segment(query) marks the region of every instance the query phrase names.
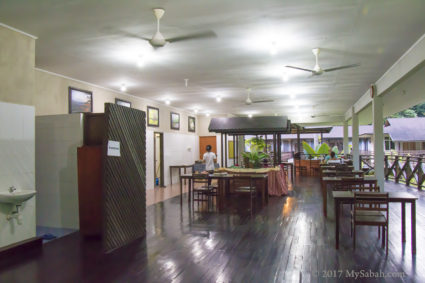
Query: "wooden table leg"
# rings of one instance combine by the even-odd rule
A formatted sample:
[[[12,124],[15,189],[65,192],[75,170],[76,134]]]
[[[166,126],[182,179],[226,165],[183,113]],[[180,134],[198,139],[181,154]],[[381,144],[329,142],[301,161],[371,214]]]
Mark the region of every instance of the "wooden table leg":
[[[411,242],[412,250],[412,254],[416,254],[416,207],[416,203],[414,199],[411,203],[411,236],[412,244]]]
[[[335,237],[336,249],[339,249],[339,225],[340,207],[340,201],[336,199],[334,200],[335,210],[335,221],[336,225],[335,230]]]
[[[266,203],[268,203],[269,199],[268,183],[268,178],[266,178],[265,181],[265,195]]]
[[[180,199],[182,205],[183,193],[182,182],[181,177],[179,178],[180,182]]]
[[[402,239],[402,243],[406,242],[406,219],[405,214],[406,216],[405,207],[406,202],[402,202],[401,205],[401,222],[402,228],[401,226]]]
[[[323,181],[321,181],[321,186],[323,202],[323,213],[326,219],[327,215],[327,183]]]

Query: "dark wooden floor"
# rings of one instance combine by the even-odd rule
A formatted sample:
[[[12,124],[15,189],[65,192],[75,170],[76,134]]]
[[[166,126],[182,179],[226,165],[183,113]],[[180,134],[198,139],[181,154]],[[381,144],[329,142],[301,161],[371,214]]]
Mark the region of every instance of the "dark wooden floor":
[[[385,252],[380,246],[376,229],[360,227],[358,234],[358,245],[356,251],[352,250],[348,218],[342,219],[341,247],[339,251],[335,251],[333,203],[329,203],[329,217],[325,220],[322,214],[318,179],[303,178],[287,198],[270,198],[269,205],[262,207],[259,203],[251,215],[247,199],[233,199],[229,201],[227,210],[221,212],[196,208],[190,211],[186,202],[181,207],[179,196],[148,207],[147,212],[148,234],[147,238],[108,255],[101,255],[99,242],[81,242],[78,232],[46,244],[42,252],[9,259],[0,263],[0,282],[278,282],[425,282],[425,193],[419,193],[414,189],[408,189],[404,186],[387,183],[387,190],[407,190],[418,195],[420,199],[417,204],[417,256],[411,256],[409,240],[403,247],[401,241],[400,206],[395,204],[391,205],[389,249],[389,256],[385,259]],[[346,277],[361,271],[384,274],[398,277],[371,279],[357,279]],[[410,239],[410,226],[407,225],[407,239]],[[410,209],[406,209],[408,220]],[[349,212],[344,210],[345,218]]]

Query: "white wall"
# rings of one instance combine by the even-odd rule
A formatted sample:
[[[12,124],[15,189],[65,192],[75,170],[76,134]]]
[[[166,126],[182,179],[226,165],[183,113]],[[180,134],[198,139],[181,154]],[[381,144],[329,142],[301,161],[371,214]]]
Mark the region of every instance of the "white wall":
[[[0,190],[4,191],[13,185],[19,190],[35,190],[35,152],[34,121],[35,111],[34,107],[0,102]],[[15,209],[13,205],[5,204],[0,204],[0,247],[24,240],[35,236],[36,231],[35,226],[35,212],[36,196],[21,205],[22,220],[22,224],[18,225],[16,219],[6,220],[6,216]]]
[[[37,225],[40,226],[64,228],[79,229],[78,196],[77,152],[77,148],[83,144],[82,114],[73,114],[69,115],[36,116],[36,187],[38,188],[37,207]]]

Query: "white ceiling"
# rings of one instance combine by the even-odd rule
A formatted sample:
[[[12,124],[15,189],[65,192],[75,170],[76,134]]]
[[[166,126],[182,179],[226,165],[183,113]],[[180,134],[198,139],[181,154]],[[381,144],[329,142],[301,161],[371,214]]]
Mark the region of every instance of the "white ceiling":
[[[198,108],[199,112],[265,115],[284,114],[297,121],[310,120],[313,114],[319,122],[325,115],[333,114],[342,116],[326,116],[332,120],[341,119],[345,112],[367,89],[370,83],[376,81],[425,31],[425,0],[372,0],[368,1],[314,0],[305,1],[299,0],[252,1],[242,0],[192,0],[166,1],[124,0],[89,1],[85,0],[57,1],[52,0],[34,1],[1,0],[0,5],[0,21],[38,37],[36,48],[36,67],[110,88],[119,90],[121,83],[127,83],[129,94],[161,101],[169,98],[173,106],[191,110]],[[212,30],[217,34],[217,38],[172,43],[160,49],[152,50],[147,42],[123,35],[126,33],[149,37],[155,32],[155,20],[151,10],[156,7],[165,8],[166,12],[161,22],[161,31],[165,37],[172,37],[205,30]],[[286,70],[290,80],[283,82],[281,78],[287,64],[310,68],[314,67],[314,57],[310,50],[315,47],[323,48],[320,57],[321,67],[326,68],[360,62],[360,67],[327,73],[319,77],[311,77],[308,73]],[[247,86],[253,89],[253,100],[274,99],[275,103],[244,105]],[[137,68],[139,54],[144,54],[146,61],[144,68]],[[272,41],[277,43],[278,53],[272,57],[269,52]],[[214,98],[219,92],[223,97],[222,103],[217,103]],[[189,88],[184,85],[184,78],[189,78]]]

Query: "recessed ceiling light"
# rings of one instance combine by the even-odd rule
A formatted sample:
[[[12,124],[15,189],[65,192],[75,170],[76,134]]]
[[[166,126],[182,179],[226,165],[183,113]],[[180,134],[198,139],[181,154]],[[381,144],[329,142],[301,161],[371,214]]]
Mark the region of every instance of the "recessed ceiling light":
[[[168,105],[170,105],[170,100],[166,99],[168,100],[165,100],[165,104]]]
[[[120,88],[121,91],[123,92],[127,91],[127,86],[124,84],[122,84]]]
[[[282,78],[283,82],[287,82],[289,80],[289,76],[288,75],[285,71],[282,76]]]
[[[194,110],[195,115],[196,114],[197,114],[199,110],[196,108]]]
[[[209,111],[208,113],[207,111],[206,116],[209,117],[210,115]]]
[[[248,114],[248,117],[251,118],[252,118],[253,115],[252,114]]]
[[[277,45],[275,41],[274,40],[271,44],[270,51],[269,50],[270,54],[271,55],[273,56],[277,54]]]
[[[290,98],[293,99],[295,98],[295,95],[294,94],[290,94]]]
[[[141,55],[140,55],[137,61],[137,65],[140,69],[141,68],[145,66],[145,61],[143,56]]]
[[[217,102],[221,102],[222,99],[221,96],[217,96],[216,99]]]

